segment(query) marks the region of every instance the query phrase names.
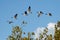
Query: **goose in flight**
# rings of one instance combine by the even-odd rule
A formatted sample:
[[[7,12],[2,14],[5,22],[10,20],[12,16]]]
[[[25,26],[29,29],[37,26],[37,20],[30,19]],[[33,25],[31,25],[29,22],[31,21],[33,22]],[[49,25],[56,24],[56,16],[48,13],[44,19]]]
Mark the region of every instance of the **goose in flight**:
[[[28,15],[30,13],[32,13],[31,10],[31,6],[29,6],[27,11]]]
[[[18,14],[16,14],[12,17],[11,18],[17,19]]]
[[[28,15],[27,11],[25,11],[23,15],[26,16]]]
[[[27,24],[27,22],[23,21],[22,20],[22,24]]]
[[[10,24],[12,24],[14,22],[12,21],[6,21]]]
[[[17,19],[18,14],[16,14],[15,13],[14,18]]]
[[[22,21],[21,25],[26,25],[28,23],[26,21]]]
[[[38,13],[38,17],[39,17],[43,14],[45,14],[41,11],[38,11],[40,12],[36,12]]]
[[[52,16],[52,15],[53,14],[49,13],[45,15]]]

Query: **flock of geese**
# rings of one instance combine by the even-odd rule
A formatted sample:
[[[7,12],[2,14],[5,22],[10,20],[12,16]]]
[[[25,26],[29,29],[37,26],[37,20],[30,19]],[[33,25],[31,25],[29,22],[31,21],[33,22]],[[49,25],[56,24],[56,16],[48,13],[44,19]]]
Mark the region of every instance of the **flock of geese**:
[[[31,12],[32,14],[31,7],[30,5],[26,11],[24,11],[23,16],[28,16]],[[43,14],[45,14],[41,11],[38,11],[37,13],[37,17],[39,17]],[[19,14],[15,14],[12,18],[17,19],[18,15]],[[52,14],[50,13],[48,13],[44,15],[52,16]],[[22,24],[27,24],[27,22],[23,21],[22,20]],[[9,24],[13,23],[13,21],[8,21]]]

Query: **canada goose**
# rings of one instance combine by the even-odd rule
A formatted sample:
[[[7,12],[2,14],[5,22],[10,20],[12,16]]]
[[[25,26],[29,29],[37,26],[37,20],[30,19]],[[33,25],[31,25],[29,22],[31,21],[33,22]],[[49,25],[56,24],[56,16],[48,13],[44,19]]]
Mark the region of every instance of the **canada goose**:
[[[14,18],[17,19],[18,14],[16,14],[15,13]]]
[[[41,11],[38,11],[40,12],[36,12],[38,13],[38,17],[39,17],[43,14],[45,14]]]
[[[31,6],[29,6],[27,11],[28,15],[30,13],[32,13],[31,10]]]
[[[27,24],[27,22],[23,21],[22,20],[22,24]]]
[[[45,15],[52,16],[52,15],[53,14],[49,13]]]
[[[26,16],[28,15],[27,11],[25,11],[23,15]]]
[[[6,21],[10,24],[14,22],[12,21]]]

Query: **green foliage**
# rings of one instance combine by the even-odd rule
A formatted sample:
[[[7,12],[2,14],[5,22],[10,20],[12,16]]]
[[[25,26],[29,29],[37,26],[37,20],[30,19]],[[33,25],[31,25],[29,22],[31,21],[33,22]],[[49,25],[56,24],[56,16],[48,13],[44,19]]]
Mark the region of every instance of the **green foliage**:
[[[60,21],[57,22],[57,27],[60,27]]]
[[[60,40],[60,20],[59,22],[58,20],[57,25],[55,25],[55,29],[54,40]]]
[[[36,34],[33,32],[28,32],[28,36],[26,37],[22,37],[22,34],[26,34],[26,33],[22,31],[22,29],[18,26],[14,27],[13,27],[12,31],[12,35],[8,36],[7,40],[33,40],[33,38],[31,38],[31,34],[32,36]],[[48,28],[45,28],[43,32],[44,33],[40,33],[39,38],[40,39],[36,38],[36,40],[42,40],[44,37],[44,40],[53,40],[53,37],[54,39],[55,40],[60,40],[60,20],[59,22],[58,20],[57,25],[55,25],[55,30],[54,37],[53,36],[52,38],[52,34],[48,35],[47,36]]]

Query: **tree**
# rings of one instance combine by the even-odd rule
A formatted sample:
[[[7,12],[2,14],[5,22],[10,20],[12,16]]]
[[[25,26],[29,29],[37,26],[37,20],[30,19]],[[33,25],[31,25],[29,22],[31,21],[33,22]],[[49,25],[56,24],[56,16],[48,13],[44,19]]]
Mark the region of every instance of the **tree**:
[[[23,32],[22,28],[18,26],[14,26],[16,27],[13,27],[12,31],[12,35],[8,36],[7,40],[32,40],[34,39],[30,37],[35,35],[35,33],[33,32],[28,32],[28,36],[26,37],[22,37],[22,34],[26,34],[27,33]],[[43,32],[44,33],[40,33],[39,38],[36,38],[36,40],[53,40],[52,34],[48,35],[47,32],[48,32],[48,28],[46,27]],[[54,40],[60,40],[60,22],[59,20],[55,26],[55,31],[54,36]]]
[[[57,25],[55,25],[55,31],[54,36],[54,40],[60,40],[60,20],[59,22],[58,20]]]
[[[49,36],[48,34],[47,40],[52,40],[52,34],[50,34]]]
[[[13,27],[12,32],[12,36],[7,37],[10,38],[7,40],[22,40],[22,29],[18,27],[20,26],[15,26],[17,27]]]

